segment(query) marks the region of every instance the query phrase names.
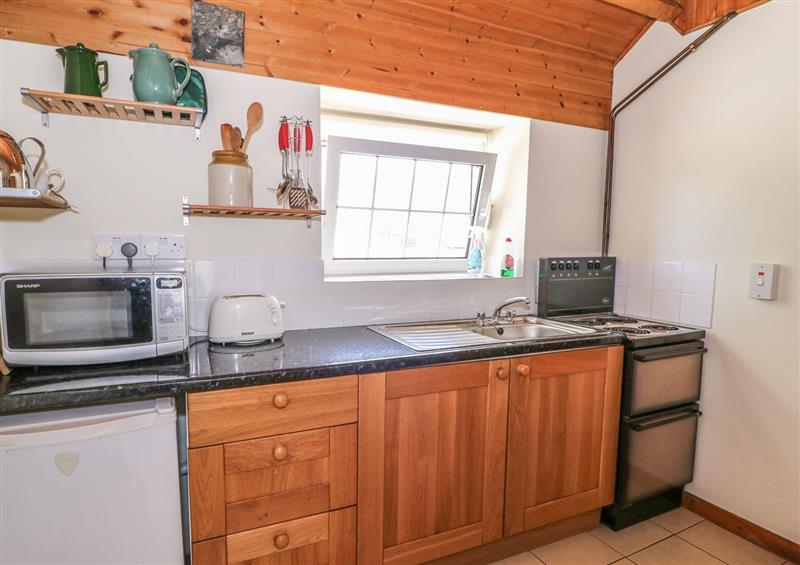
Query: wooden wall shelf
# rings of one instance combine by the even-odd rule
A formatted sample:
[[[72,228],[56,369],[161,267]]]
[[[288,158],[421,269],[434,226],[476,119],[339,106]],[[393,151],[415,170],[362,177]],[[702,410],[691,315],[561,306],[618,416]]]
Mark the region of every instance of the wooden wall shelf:
[[[263,217],[302,220],[306,220],[310,227],[310,220],[326,215],[326,210],[314,210],[283,208],[267,208],[224,206],[217,205],[195,204],[190,204],[185,196],[182,201],[182,212],[184,216],[184,225],[188,225],[188,216],[194,215],[224,217]]]
[[[46,193],[42,194],[40,190],[34,190],[10,188],[0,188],[0,208],[30,208],[61,209],[66,210],[71,208],[67,200],[50,193]]]
[[[132,101],[36,90],[21,87],[20,92],[23,97],[32,101],[42,114],[42,126],[49,127],[49,113],[55,113],[80,116],[194,127],[195,138],[199,140],[199,130],[205,113],[199,108]]]

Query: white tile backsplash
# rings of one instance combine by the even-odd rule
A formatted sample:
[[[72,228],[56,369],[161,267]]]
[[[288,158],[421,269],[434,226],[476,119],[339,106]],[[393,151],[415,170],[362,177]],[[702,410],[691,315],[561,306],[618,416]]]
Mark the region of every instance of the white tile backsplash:
[[[262,293],[273,292],[274,287],[273,278],[273,262],[268,260],[235,261],[235,273],[236,287],[239,292],[248,293]]]
[[[710,328],[712,323],[713,301],[713,297],[708,295],[682,293],[681,295],[680,310],[680,317],[679,322],[684,324],[703,327]]]
[[[629,288],[644,289],[650,290],[653,286],[653,274],[654,266],[652,261],[646,261],[637,260],[633,261],[629,261],[627,266],[628,272],[628,281],[626,286]]]
[[[614,311],[621,313],[668,322],[681,323],[693,326],[711,327],[716,271],[716,265],[712,263],[694,263],[675,261],[666,261],[628,260],[617,258],[617,265],[614,295]]]
[[[703,263],[685,263],[683,271],[681,292],[686,293],[697,294],[710,296],[714,293],[716,265]]]
[[[680,292],[682,284],[683,263],[671,261],[659,261],[654,264],[653,283],[653,291]]]
[[[645,317],[649,317],[651,310],[652,291],[647,289],[633,288],[628,288],[627,291],[625,313],[632,316]]]
[[[614,291],[614,295],[613,310],[618,313],[625,313],[626,307],[627,288],[623,286],[615,286]]]
[[[657,320],[678,323],[680,320],[680,311],[681,295],[677,292],[668,292],[657,290],[652,291],[651,312],[649,316]]]
[[[235,270],[235,261],[225,259],[221,260],[196,260],[191,262],[190,270],[190,295],[195,298],[211,298],[237,292]]]
[[[616,263],[615,276],[615,285],[622,287],[628,287],[628,261],[617,257]]]

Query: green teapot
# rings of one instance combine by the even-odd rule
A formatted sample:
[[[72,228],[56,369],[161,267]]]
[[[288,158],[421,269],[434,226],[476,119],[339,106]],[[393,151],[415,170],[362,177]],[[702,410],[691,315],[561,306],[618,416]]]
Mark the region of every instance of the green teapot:
[[[151,43],[148,47],[132,50],[128,53],[133,59],[133,66],[132,85],[135,99],[139,101],[175,105],[191,78],[191,68],[185,60],[180,58],[171,58],[170,54],[160,49],[157,44]],[[183,81],[177,82],[175,70],[175,66],[184,66],[187,71]]]
[[[85,47],[81,42],[75,45],[67,46],[56,49],[57,54],[61,57],[65,71],[64,88],[65,93],[77,94],[100,97],[102,88],[108,84],[108,65],[106,61],[97,61],[98,53]],[[104,79],[100,83],[99,76],[99,70],[102,66]]]

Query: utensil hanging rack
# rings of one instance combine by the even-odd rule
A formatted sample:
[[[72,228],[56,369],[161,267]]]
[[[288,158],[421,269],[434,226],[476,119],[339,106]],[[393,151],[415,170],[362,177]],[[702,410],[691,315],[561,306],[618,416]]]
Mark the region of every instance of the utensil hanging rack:
[[[200,127],[205,113],[199,108],[124,100],[21,88],[20,93],[24,98],[30,100],[41,114],[41,123],[43,127],[49,127],[49,114],[53,113],[87,117],[101,118],[191,127],[194,129],[195,139],[200,139]]]
[[[190,204],[188,196],[183,196],[181,206],[184,227],[189,225],[189,216],[241,217],[272,218],[295,220],[306,220],[307,227],[311,228],[311,221],[327,214],[325,210],[282,208],[265,208],[194,204]]]

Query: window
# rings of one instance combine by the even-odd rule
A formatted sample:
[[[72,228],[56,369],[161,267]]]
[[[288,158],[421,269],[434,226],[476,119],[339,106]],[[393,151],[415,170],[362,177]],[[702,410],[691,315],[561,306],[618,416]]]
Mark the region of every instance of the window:
[[[470,226],[485,224],[496,156],[491,153],[332,136],[327,139],[325,202],[330,215],[324,219],[324,251],[327,274],[342,275],[405,273],[464,272]]]

